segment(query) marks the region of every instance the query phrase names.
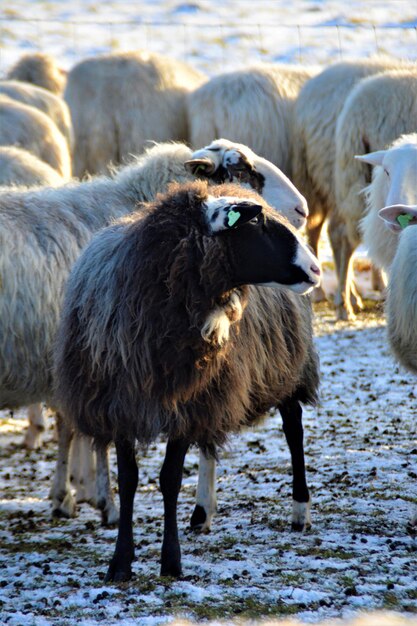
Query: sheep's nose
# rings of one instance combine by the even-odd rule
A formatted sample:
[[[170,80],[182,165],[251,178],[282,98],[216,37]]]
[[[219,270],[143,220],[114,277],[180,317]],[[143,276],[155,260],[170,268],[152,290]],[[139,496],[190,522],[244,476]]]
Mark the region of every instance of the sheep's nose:
[[[294,207],[295,212],[299,214],[301,216],[306,219],[308,215],[308,210],[305,206],[301,205],[298,205]]]
[[[313,264],[310,267],[310,269],[312,272],[318,276],[322,275],[321,274],[321,271],[319,267],[317,265]]]

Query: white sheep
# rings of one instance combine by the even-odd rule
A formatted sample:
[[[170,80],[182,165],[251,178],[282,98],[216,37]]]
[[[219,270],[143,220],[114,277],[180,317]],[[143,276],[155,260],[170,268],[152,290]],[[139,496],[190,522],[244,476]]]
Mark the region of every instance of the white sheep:
[[[379,215],[394,233],[394,242],[386,240],[386,246],[393,242],[391,254],[384,257],[389,260],[389,278],[385,308],[387,319],[387,333],[391,349],[394,355],[401,364],[413,373],[417,375],[417,282],[416,278],[417,256],[417,204],[411,205],[398,204],[385,207],[379,211]],[[414,174],[414,198],[417,199],[417,176]],[[411,521],[411,526],[417,526],[417,511]],[[393,260],[389,259],[394,251]]]
[[[0,146],[0,186],[19,186],[30,187],[43,185],[44,186],[57,186],[65,182],[56,170],[26,150],[15,146]]]
[[[384,149],[401,134],[414,132],[417,128],[417,65],[410,69],[394,70],[364,79],[351,92],[339,116],[336,129],[336,148],[335,169],[336,209],[340,218],[340,223],[337,233],[333,233],[333,247],[338,249],[339,260],[338,265],[339,288],[335,300],[340,316],[344,318],[354,316],[349,297],[350,279],[352,267],[352,255],[360,240],[359,223],[365,212],[363,195],[359,192],[370,182],[370,175],[354,156]]]
[[[38,109],[50,117],[67,140],[69,148],[72,149],[73,140],[72,127],[69,109],[63,99],[47,90],[28,83],[26,84],[18,81],[4,80],[0,82],[0,93],[7,96],[12,99],[34,107]]]
[[[331,242],[339,228],[339,218],[334,209],[336,203],[335,184],[333,172],[334,168],[336,147],[335,138],[337,119],[351,90],[362,79],[368,76],[404,65],[400,60],[382,56],[366,59],[338,62],[324,69],[321,73],[307,81],[300,91],[294,109],[292,181],[306,198],[309,208],[309,218],[307,226],[308,240],[317,256],[320,236],[324,222],[329,217],[329,233]],[[336,244],[332,250],[338,266],[338,250]],[[325,295],[322,290],[314,296],[318,299],[323,299]]]
[[[4,186],[20,188],[24,187],[45,186],[57,186],[62,184],[66,181],[54,169],[24,149],[13,146],[0,146],[0,189]],[[42,444],[42,435],[45,430],[46,425],[41,403],[36,403],[28,406],[28,420],[29,424],[25,434],[23,445],[29,449],[37,449]]]
[[[415,374],[417,373],[417,282],[416,278],[417,256],[417,229],[415,225],[417,221],[417,205],[409,206],[397,205],[396,209],[402,216],[410,216],[410,224],[397,236],[398,240],[396,253],[390,267],[389,274],[388,294],[386,303],[387,323],[388,336],[391,348],[395,356],[401,364]]]
[[[74,146],[73,161],[74,175],[81,178],[86,173],[108,173],[110,163],[120,164],[131,154],[140,154],[150,140],[157,142],[172,140],[188,141],[188,132],[185,99],[186,93],[204,83],[204,76],[183,62],[160,55],[143,51],[132,51],[109,54],[86,59],[74,66],[69,73],[64,97],[70,108],[74,132]]]
[[[58,66],[53,57],[47,54],[38,52],[39,53],[30,53],[21,57],[11,69],[7,72],[7,78],[34,84],[58,95],[62,94],[65,85],[66,77],[66,72]]]
[[[373,166],[372,181],[365,190],[366,202],[366,213],[360,225],[364,243],[373,262],[382,269],[388,272],[396,252],[399,239],[398,234],[387,228],[379,214],[380,210],[392,205],[413,205],[417,203],[417,133],[411,133],[400,137],[385,150],[381,150],[357,157],[360,162]],[[393,213],[385,208],[383,215],[388,216]],[[397,221],[397,231],[401,228]],[[398,215],[398,211],[394,211],[394,216]]]
[[[52,167],[66,180],[71,177],[71,161],[68,146],[66,140],[49,116],[36,108],[16,101],[4,95],[0,95],[0,145],[7,146],[16,146],[24,148]]]
[[[129,165],[116,172],[112,178],[102,177],[81,183],[74,182],[61,187],[24,191],[3,191],[0,195],[0,272],[3,282],[0,298],[0,316],[2,327],[0,349],[0,407],[17,407],[51,399],[51,376],[50,365],[51,349],[60,309],[62,288],[73,262],[94,233],[112,219],[132,211],[138,202],[152,199],[172,181],[188,181],[194,179],[194,171],[203,177],[228,178],[254,187],[268,199],[270,205],[285,212],[292,224],[298,227],[305,225],[306,213],[300,215],[300,206],[306,211],[305,201],[284,175],[274,166],[244,147],[222,139],[193,154],[184,144],[163,144],[155,147]],[[76,507],[70,490],[68,460],[72,435],[61,427],[56,477],[52,490],[55,512],[72,515]],[[97,458],[104,495],[98,499],[104,517],[108,522],[117,518],[110,490],[106,457]]]
[[[188,95],[187,102],[191,145],[195,147],[209,143],[213,137],[224,137],[247,145],[258,154],[271,161],[291,178],[292,116],[295,101],[302,85],[317,72],[317,68],[306,68],[281,64],[261,64],[247,69],[230,72],[216,76]]]

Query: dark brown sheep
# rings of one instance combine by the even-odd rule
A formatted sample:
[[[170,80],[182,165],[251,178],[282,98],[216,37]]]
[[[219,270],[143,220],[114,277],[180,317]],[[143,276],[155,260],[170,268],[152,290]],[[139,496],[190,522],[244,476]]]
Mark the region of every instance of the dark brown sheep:
[[[161,573],[179,576],[181,568],[176,522],[176,503],[181,481],[183,459],[190,444],[195,443],[208,452],[225,443],[228,435],[261,419],[270,408],[280,409],[294,465],[294,498],[304,504],[310,500],[305,479],[300,402],[315,404],[318,385],[318,360],[313,344],[309,300],[277,286],[285,285],[299,294],[309,292],[320,281],[317,261],[287,221],[267,206],[262,198],[233,184],[209,188],[204,181],[172,186],[169,192],[136,214],[107,227],[92,241],[76,265],[69,281],[56,349],[56,397],[62,411],[77,430],[94,437],[100,446],[115,440],[118,461],[121,516],[116,550],[107,575],[108,580],[130,579],[133,554],[132,517],[133,499],[137,484],[137,469],[134,451],[135,440],[145,446],[162,433],[168,437],[167,453],[160,477],[165,507],[165,525]]]

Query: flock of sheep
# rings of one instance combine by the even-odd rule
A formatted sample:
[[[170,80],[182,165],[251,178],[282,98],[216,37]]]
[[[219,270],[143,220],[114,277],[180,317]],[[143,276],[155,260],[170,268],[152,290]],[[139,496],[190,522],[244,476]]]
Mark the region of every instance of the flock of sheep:
[[[410,371],[417,372],[416,342],[417,289],[412,261],[417,252],[417,136],[417,65],[386,57],[333,64],[325,69],[266,64],[208,79],[185,63],[142,51],[100,56],[82,61],[66,75],[47,54],[24,56],[0,83],[0,282],[1,288],[0,407],[29,406],[29,426],[24,443],[32,449],[40,446],[43,424],[42,401],[57,411],[58,458],[51,494],[54,514],[74,516],[76,507],[70,480],[77,485],[77,500],[90,499],[101,511],[104,524],[115,524],[119,519],[109,479],[108,444],[115,441],[119,473],[120,519],[116,548],[106,580],[129,580],[133,555],[132,509],[138,479],[134,442],[146,445],[162,432],[169,440],[161,477],[166,519],[160,572],[178,577],[182,569],[175,513],[184,457],[190,444],[197,443],[201,451],[196,505],[191,521],[193,528],[209,529],[216,509],[215,464],[217,450],[231,433],[260,420],[270,408],[280,409],[293,466],[293,528],[302,529],[310,525],[309,498],[304,463],[301,402],[315,404],[319,382],[318,359],[313,343],[311,304],[306,292],[323,299],[317,255],[320,232],[327,219],[339,284],[335,300],[338,318],[351,319],[362,304],[352,273],[352,254],[362,237],[386,284],[389,339],[397,357]],[[77,436],[70,454],[74,430],[95,439],[95,455],[88,438]],[[310,249],[298,232],[305,227]],[[274,284],[285,289],[264,289]]]

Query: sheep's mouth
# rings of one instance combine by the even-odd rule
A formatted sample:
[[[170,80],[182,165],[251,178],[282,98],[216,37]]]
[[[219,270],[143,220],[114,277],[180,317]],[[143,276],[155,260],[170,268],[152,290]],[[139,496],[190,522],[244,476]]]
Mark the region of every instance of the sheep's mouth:
[[[300,208],[296,207],[295,210],[295,212],[299,214],[303,219],[307,219],[307,213],[303,210]]]

